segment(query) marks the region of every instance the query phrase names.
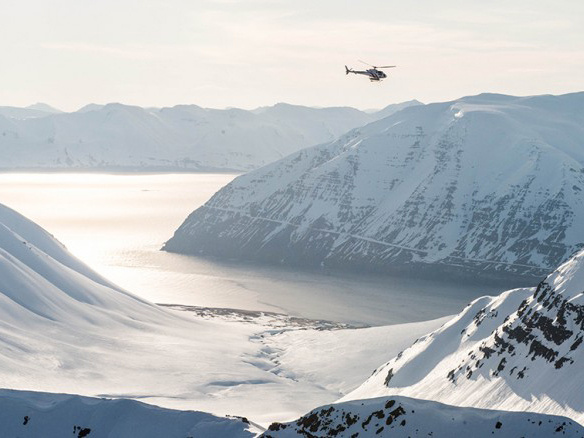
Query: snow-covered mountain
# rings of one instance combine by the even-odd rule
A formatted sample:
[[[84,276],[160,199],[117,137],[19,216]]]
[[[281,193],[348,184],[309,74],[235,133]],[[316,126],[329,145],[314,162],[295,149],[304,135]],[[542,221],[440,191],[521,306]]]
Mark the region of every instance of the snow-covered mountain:
[[[272,424],[262,436],[268,438],[304,436],[354,436],[365,437],[386,436],[397,437],[430,436],[436,437],[469,436],[478,437],[499,436],[512,437],[584,436],[584,400],[582,396],[584,351],[581,347],[584,336],[584,249],[547,276],[536,288],[513,289],[495,297],[482,297],[469,304],[461,313],[434,332],[422,337],[387,363],[376,369],[366,382],[336,403],[317,408],[293,422]]]
[[[490,277],[522,277],[521,283],[538,280],[584,245],[584,92],[559,96],[516,97],[490,94],[467,97],[451,102],[409,107],[383,119],[352,131],[332,142],[299,151],[277,162],[237,178],[189,216],[163,248],[168,251],[304,265],[388,272],[408,271],[421,275],[462,275]]]
[[[163,363],[170,345],[177,345],[180,350],[186,349],[186,357],[174,356],[177,361],[203,356],[192,353],[209,342],[199,340],[199,346],[180,346],[181,334],[192,339],[194,333],[206,339],[205,328],[193,321],[188,321],[117,287],[93,271],[73,256],[46,231],[14,211],[0,204],[0,375],[1,385],[8,388],[57,390],[67,388],[81,392],[112,391],[103,380],[108,373],[115,375],[115,387],[119,395],[131,398],[132,394],[123,393],[141,368],[149,369],[142,361],[154,362],[146,358],[145,351],[164,357],[159,364],[166,372],[173,373],[173,365]],[[111,435],[105,433],[150,425],[150,431],[164,430],[164,424],[169,427],[168,432],[150,436],[183,436],[188,431],[210,431],[212,436],[249,436],[246,424],[200,412],[176,413],[126,400],[110,401],[0,390],[1,436],[31,436],[60,437],[70,434],[75,424],[79,433],[87,428],[98,432],[96,436],[127,436],[122,433]],[[157,418],[161,421],[160,427],[151,424]],[[218,339],[227,340],[229,336],[217,334]],[[189,364],[189,368],[196,370],[197,366]],[[170,378],[165,384],[173,385]],[[170,425],[180,418],[179,424]]]
[[[451,405],[517,411],[521,410],[567,416],[584,425],[584,398],[582,394],[584,386],[584,350],[582,343],[584,336],[584,251],[581,251],[548,276],[535,288],[510,290],[496,297],[483,297],[472,302],[456,317],[434,332],[417,340],[413,345],[376,370],[364,384],[343,398],[343,401],[393,395],[400,395],[437,401]]]
[[[0,361],[5,361],[12,353],[17,354],[23,346],[14,338],[19,335],[16,329],[47,334],[49,327],[56,325],[90,329],[97,326],[105,330],[114,328],[146,326],[150,323],[156,324],[169,318],[166,312],[154,305],[126,292],[102,277],[73,256],[56,240],[40,227],[4,205],[0,204],[0,321],[1,344],[7,348]]]
[[[27,106],[26,109],[29,109],[42,111],[46,113],[64,113],[61,110],[42,102],[37,102],[37,103]]]
[[[285,104],[281,104],[252,111],[237,109],[220,110],[206,109],[193,105],[181,105],[169,108],[144,108],[113,103],[105,105],[90,104],[73,113],[57,113],[48,111],[44,106],[24,109],[6,107],[0,108],[0,169],[37,168],[45,169],[92,168],[108,169],[229,170],[250,170],[274,161],[303,148],[332,140],[351,129],[377,119],[405,106],[418,105],[417,100],[396,105],[391,105],[378,113],[370,114],[348,107],[318,109]]]
[[[151,438],[176,438],[195,437],[218,438],[250,438],[256,434],[249,431],[249,420],[221,418],[203,412],[170,410],[132,400],[122,399],[115,400],[84,397],[73,395],[43,393],[24,391],[0,390],[0,412],[1,436],[6,437],[34,438],[93,437],[126,438],[130,437]]]
[[[449,438],[456,436],[477,438],[500,437],[519,437],[542,438],[567,436],[574,437],[584,436],[584,427],[568,418],[527,412],[515,412],[456,407],[435,402],[408,398],[401,396],[343,402],[317,408],[292,423],[273,423],[261,437],[266,438],[307,437],[381,437],[404,438],[418,437]]]

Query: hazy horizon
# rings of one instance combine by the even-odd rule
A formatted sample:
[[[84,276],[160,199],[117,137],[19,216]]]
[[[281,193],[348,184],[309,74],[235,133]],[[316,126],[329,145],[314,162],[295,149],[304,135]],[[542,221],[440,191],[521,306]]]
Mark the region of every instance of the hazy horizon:
[[[491,2],[488,6],[453,0],[436,4],[427,0],[412,5],[376,0],[365,2],[300,1],[293,4],[278,0],[223,0],[173,1],[147,0],[141,2],[104,0],[100,2],[24,0],[3,6],[3,36],[0,47],[4,56],[0,79],[5,86],[0,92],[1,105],[22,107],[42,101],[69,113],[91,102],[118,102],[145,107],[165,107],[188,102],[209,108],[233,107],[250,109],[282,102],[318,107],[345,106],[368,109],[414,99],[424,102],[446,101],[487,91],[514,95],[561,94],[583,89],[581,75],[584,64],[584,3],[567,1],[560,6],[544,1]],[[382,84],[371,83],[363,76],[345,75],[344,66],[363,68],[358,59],[375,64],[397,65]]]
[[[54,109],[67,113],[78,111],[88,106],[93,105],[104,106],[112,104],[116,104],[128,106],[134,106],[146,109],[157,109],[170,108],[178,106],[189,106],[194,105],[204,109],[219,110],[239,109],[248,111],[252,111],[276,106],[281,104],[318,109],[335,108],[353,108],[363,112],[374,112],[382,110],[386,107],[411,101],[417,101],[423,104],[441,103],[484,94],[505,95],[516,97],[526,97],[540,95],[554,95],[558,96],[568,94],[583,93],[584,89],[555,94],[549,93],[544,93],[533,95],[514,95],[492,91],[486,91],[472,95],[466,95],[447,100],[435,101],[423,101],[413,98],[398,102],[393,102],[379,107],[373,108],[369,107],[365,108],[347,105],[339,105],[327,106],[311,105],[300,103],[294,103],[281,101],[270,104],[247,108],[234,106],[216,107],[209,107],[200,105],[195,102],[182,102],[161,106],[132,104],[120,101],[103,102],[89,102],[81,106],[70,111],[64,110],[48,102],[43,102],[39,101],[26,105],[19,106],[5,105],[0,102],[0,107],[31,108],[37,105],[47,105]]]

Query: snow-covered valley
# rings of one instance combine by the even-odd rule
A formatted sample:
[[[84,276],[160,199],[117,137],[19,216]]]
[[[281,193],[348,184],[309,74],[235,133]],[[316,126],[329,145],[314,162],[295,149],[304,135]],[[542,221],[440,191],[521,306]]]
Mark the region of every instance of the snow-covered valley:
[[[161,308],[118,288],[72,256],[46,232],[14,211],[2,206],[0,210],[0,274],[1,307],[0,339],[2,354],[0,358],[0,377],[5,388],[137,399],[166,407],[204,411],[219,415],[241,415],[263,424],[292,419],[316,405],[332,401],[356,386],[390,351],[396,353],[424,333],[441,325],[446,319],[422,323],[355,330],[334,324],[307,320],[292,320],[287,316],[260,313],[249,314],[176,310]],[[351,344],[355,349],[355,361],[343,361]],[[357,354],[365,348],[370,350],[367,355]],[[314,356],[314,351],[321,351],[322,355]]]

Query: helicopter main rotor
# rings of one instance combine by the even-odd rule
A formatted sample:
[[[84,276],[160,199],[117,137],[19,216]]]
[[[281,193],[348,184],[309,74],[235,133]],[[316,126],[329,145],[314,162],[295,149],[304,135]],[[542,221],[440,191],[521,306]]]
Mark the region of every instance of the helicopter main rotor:
[[[361,60],[358,60],[358,61],[375,69],[391,68],[395,68],[396,67],[395,65],[387,66],[375,66],[365,62]]]

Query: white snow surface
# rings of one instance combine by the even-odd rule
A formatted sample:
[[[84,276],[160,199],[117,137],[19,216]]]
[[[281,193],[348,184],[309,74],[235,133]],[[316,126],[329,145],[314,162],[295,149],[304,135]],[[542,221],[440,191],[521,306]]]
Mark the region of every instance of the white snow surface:
[[[202,412],[170,410],[127,399],[112,400],[83,397],[74,395],[41,393],[24,391],[0,390],[0,412],[1,436],[6,437],[37,438],[90,437],[126,438],[130,437],[153,438],[176,438],[195,437],[218,438],[236,438],[251,437],[255,435],[256,430],[240,419],[219,418]]]
[[[380,437],[405,438],[420,437],[442,438],[461,437],[483,438],[492,437],[528,437],[532,438],[565,437],[584,437],[584,427],[568,418],[564,417],[527,412],[515,412],[455,407],[436,402],[416,399],[400,396],[392,397],[350,401],[324,406],[313,410],[296,421],[285,424],[274,424],[262,436],[263,438],[316,437],[334,436],[367,438]]]
[[[406,108],[383,119],[352,131],[333,142],[302,150],[277,162],[237,178],[191,215],[164,248],[171,251],[280,261],[284,263],[400,271],[484,275],[490,278],[505,275],[515,275],[533,279],[540,278],[564,261],[584,244],[584,92],[558,96],[517,97],[489,94],[467,97],[455,101]]]
[[[333,323],[294,319],[284,315],[207,309],[180,311],[159,307],[113,285],[74,257],[46,231],[7,207],[0,205],[0,379],[4,388],[92,396],[137,399],[170,408],[204,411],[219,415],[242,415],[263,424],[293,419],[315,406],[335,400],[357,386],[392,351],[395,355],[419,336],[440,326],[446,319],[434,321],[378,328],[348,329]]]
[[[249,111],[238,109],[215,110],[202,108],[195,105],[179,105],[167,108],[144,108],[114,103],[103,105],[90,104],[73,113],[62,113],[51,111],[44,105],[25,108],[0,107],[0,169],[74,169],[203,170],[216,169],[244,171],[259,167],[308,146],[332,140],[349,130],[390,114],[406,106],[420,104],[416,101],[389,106],[375,114],[370,114],[348,107],[318,109],[285,104]]]
[[[584,309],[582,298],[584,291],[584,251],[581,251],[551,274],[535,288],[510,290],[496,297],[483,297],[472,302],[456,317],[434,332],[421,338],[402,353],[376,370],[364,384],[341,399],[342,401],[393,395],[398,395],[431,400],[453,405],[514,411],[530,411],[567,416],[584,425],[584,400],[581,395],[584,387],[584,351],[581,346],[584,335]]]

